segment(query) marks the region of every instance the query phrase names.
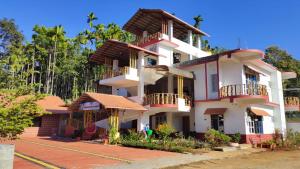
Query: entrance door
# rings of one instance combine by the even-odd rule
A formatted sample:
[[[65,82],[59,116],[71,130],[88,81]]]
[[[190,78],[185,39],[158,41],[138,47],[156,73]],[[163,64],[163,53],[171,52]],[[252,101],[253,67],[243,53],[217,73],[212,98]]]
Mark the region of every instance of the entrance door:
[[[183,116],[182,119],[182,130],[184,135],[187,136],[188,136],[188,135],[190,131],[190,120],[189,116]]]
[[[221,132],[224,132],[224,116],[222,115],[211,115],[211,128]]]

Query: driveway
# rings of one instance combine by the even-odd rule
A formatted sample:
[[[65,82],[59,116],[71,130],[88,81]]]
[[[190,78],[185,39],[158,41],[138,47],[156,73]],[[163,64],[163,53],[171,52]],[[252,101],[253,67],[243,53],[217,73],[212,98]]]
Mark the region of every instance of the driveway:
[[[16,145],[16,156],[14,162],[14,168],[18,169],[21,168],[42,168],[46,167],[51,168],[73,168],[71,169],[111,167],[118,165],[127,164],[133,163],[141,161],[146,161],[161,158],[176,156],[179,154],[174,153],[159,151],[149,150],[130,148],[118,146],[111,145],[107,145],[95,144],[84,142],[72,142],[56,140],[53,140],[49,138],[21,138],[23,139],[11,142]]]

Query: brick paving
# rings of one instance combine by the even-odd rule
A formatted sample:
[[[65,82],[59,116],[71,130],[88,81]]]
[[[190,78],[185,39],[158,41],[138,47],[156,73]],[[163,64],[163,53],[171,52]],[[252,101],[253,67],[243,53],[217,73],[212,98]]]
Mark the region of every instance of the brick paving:
[[[45,168],[41,166],[28,161],[21,158],[15,156],[14,159],[14,168],[17,169],[42,169]]]
[[[11,142],[16,145],[16,151],[28,156],[33,157],[56,166],[64,168],[72,168],[76,169],[87,168],[105,167],[123,164],[126,164],[126,160],[133,162],[139,161],[143,161],[165,157],[170,157],[178,155],[177,153],[173,153],[160,151],[139,149],[108,145],[94,144],[82,142],[67,142],[49,139],[50,138],[23,138],[19,140]],[[30,165],[29,162],[22,159],[16,158],[15,163],[14,161],[15,167],[13,168],[31,168],[29,167],[24,167],[21,165]],[[32,168],[41,166],[36,165]]]

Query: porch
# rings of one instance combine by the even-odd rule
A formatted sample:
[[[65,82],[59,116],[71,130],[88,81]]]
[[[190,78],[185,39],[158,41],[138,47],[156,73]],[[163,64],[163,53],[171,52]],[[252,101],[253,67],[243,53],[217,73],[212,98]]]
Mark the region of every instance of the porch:
[[[299,97],[285,97],[284,99],[285,111],[300,111],[300,101]]]

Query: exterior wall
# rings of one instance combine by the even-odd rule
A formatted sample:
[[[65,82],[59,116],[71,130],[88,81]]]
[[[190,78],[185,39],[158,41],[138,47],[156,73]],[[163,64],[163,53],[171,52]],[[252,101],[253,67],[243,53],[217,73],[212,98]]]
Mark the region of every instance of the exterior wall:
[[[207,81],[208,99],[218,99],[218,89],[217,91],[213,91],[212,87],[213,87],[212,75],[217,74],[217,61],[213,61],[215,62],[210,62],[206,64],[207,70]],[[197,79],[200,80],[202,79]]]
[[[171,66],[173,63],[173,48],[163,45],[159,44],[161,45],[158,45],[158,50],[159,56],[157,64],[160,65],[164,65]]]
[[[195,129],[197,133],[204,133],[211,128],[211,120],[210,115],[204,115],[205,110],[208,108],[227,108],[227,110],[224,115],[224,132],[227,134],[233,134],[237,133],[246,134],[246,123],[245,119],[246,115],[246,111],[245,107],[241,107],[231,103],[222,102],[216,101],[217,102],[196,103],[195,108]]]
[[[59,123],[60,115],[56,115],[57,114],[53,115],[46,115],[42,116],[41,127],[30,127],[26,128],[24,132],[21,136],[22,137],[29,137],[46,136],[50,136],[55,133],[57,133],[59,127]]]
[[[300,132],[300,122],[287,122],[286,124],[287,126],[288,131],[290,129],[294,131]]]
[[[274,108],[269,107],[261,105],[252,105],[254,106],[250,106],[253,108],[263,110],[267,112],[270,116],[263,116],[263,134],[272,134],[270,135],[274,134],[275,130],[274,119]],[[253,133],[251,133],[250,134],[249,129],[247,125],[246,135],[247,134],[253,135]]]
[[[194,80],[194,92],[195,100],[205,100],[206,98],[206,92],[205,75],[205,65],[203,64],[199,65],[197,65],[190,68],[189,70],[194,72],[195,76],[196,76],[196,80]]]
[[[230,62],[220,62],[219,65],[220,69],[219,70],[220,74],[219,78],[220,82],[220,87],[223,86],[237,84],[242,84],[243,82],[243,65],[240,63],[232,62],[228,61]]]

